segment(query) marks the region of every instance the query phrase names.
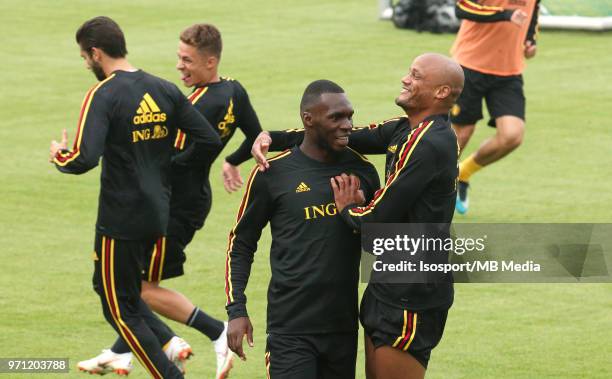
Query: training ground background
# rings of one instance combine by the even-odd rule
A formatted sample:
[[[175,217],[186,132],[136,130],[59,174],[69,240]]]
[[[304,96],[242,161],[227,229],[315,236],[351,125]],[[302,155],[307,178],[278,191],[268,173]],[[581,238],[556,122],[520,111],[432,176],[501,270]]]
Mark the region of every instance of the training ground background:
[[[395,29],[391,23],[378,21],[376,0],[232,1],[173,2],[169,1],[2,1],[0,69],[0,163],[1,167],[0,206],[0,357],[69,357],[72,372],[54,377],[78,377],[75,362],[96,355],[116,337],[103,318],[97,295],[91,290],[92,251],[99,182],[99,168],[83,176],[62,175],[47,162],[49,140],[61,138],[61,130],[67,127],[71,144],[82,98],[96,81],[80,57],[73,34],[85,19],[104,14],[116,19],[126,34],[131,64],[181,85],[175,67],[178,36],[183,28],[197,22],[211,22],[220,28],[225,42],[220,74],[237,78],[247,88],[264,129],[300,128],[298,105],[302,91],[310,81],[321,78],[333,79],[345,88],[355,108],[356,126],[402,114],[393,102],[400,89],[400,80],[416,55],[430,50],[447,54],[455,36],[427,34]],[[612,222],[610,105],[612,101],[612,34],[544,31],[540,37],[538,54],[526,69],[527,130],[524,144],[512,155],[472,178],[470,214],[455,217],[455,222]],[[433,351],[428,378],[612,378],[612,284],[459,284],[442,343]],[[228,232],[233,225],[242,191],[228,196],[221,187],[219,159],[210,173],[215,195],[211,215],[188,249],[187,275],[164,284],[182,292],[211,314],[225,319],[224,266]],[[255,348],[246,348],[248,362],[236,362],[231,378],[264,378],[265,314],[270,232],[264,231],[247,291],[249,312],[255,328]],[[176,323],[169,324],[192,344],[196,355],[187,366],[189,378],[213,378],[215,359],[210,342],[201,334]],[[494,131],[481,123],[468,149],[468,153]],[[363,378],[363,349],[360,342],[357,377]],[[137,361],[132,378],[147,377]],[[243,137],[239,131],[225,153],[236,147]],[[254,163],[249,160],[241,169],[245,179]],[[382,175],[383,158],[372,158]],[[0,374],[0,378],[31,376]]]

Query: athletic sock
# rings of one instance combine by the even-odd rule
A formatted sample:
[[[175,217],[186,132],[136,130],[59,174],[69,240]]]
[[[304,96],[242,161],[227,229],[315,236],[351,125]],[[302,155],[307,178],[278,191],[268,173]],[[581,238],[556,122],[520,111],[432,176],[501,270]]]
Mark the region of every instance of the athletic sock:
[[[475,155],[474,153],[460,163],[459,168],[459,178],[458,176],[459,181],[467,183],[472,175],[481,169],[483,166],[479,165],[474,159]]]
[[[224,323],[218,320],[211,317],[205,313],[196,306],[188,319],[186,325],[187,325],[198,330],[202,333],[206,335],[212,342],[219,338],[224,329]]]

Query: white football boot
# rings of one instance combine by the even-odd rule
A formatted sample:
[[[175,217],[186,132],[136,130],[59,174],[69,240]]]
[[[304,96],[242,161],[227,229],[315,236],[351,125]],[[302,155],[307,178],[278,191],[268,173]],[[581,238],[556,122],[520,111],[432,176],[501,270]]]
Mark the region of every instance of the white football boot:
[[[183,339],[179,337],[175,336],[163,347],[164,352],[170,361],[174,363],[177,367],[181,373],[185,374],[185,363],[190,357],[194,355],[191,346]]]
[[[131,352],[119,354],[113,352],[109,349],[104,349],[100,355],[90,359],[78,362],[77,367],[80,371],[86,372],[92,374],[104,375],[108,373],[114,373],[121,376],[126,376],[133,370],[132,359],[132,354]]]
[[[233,366],[234,353],[229,349],[227,339],[227,333],[228,323],[224,321],[224,329],[220,336],[219,336],[217,340],[213,341],[214,348],[216,355],[217,360],[217,364],[216,379],[224,379],[229,376],[229,372]]]

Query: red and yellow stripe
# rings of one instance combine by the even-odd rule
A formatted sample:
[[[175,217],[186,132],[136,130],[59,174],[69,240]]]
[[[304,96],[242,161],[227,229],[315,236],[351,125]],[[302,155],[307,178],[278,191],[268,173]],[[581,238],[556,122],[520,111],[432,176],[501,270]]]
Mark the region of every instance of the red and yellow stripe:
[[[416,333],[418,315],[415,313],[409,312],[406,310],[404,310],[404,321],[402,330],[402,334],[398,337],[392,347],[407,351],[413,340]]]
[[[175,148],[180,150],[184,149],[185,142],[186,138],[186,134],[180,129],[177,129],[177,132],[175,140],[174,145]]]
[[[227,305],[234,301],[232,284],[231,279],[231,254],[235,237],[235,231],[243,216],[249,201],[252,184],[259,170],[257,166],[252,170],[247,183],[246,190],[240,205],[235,224],[230,233],[228,239],[228,247],[226,253],[226,267],[225,288],[227,300]],[[268,160],[268,163],[282,158],[291,154],[291,150],[287,150]]]
[[[165,261],[166,245],[166,237],[161,237],[155,243],[149,265],[149,268],[147,277],[147,281],[152,282],[158,282],[162,280],[163,266]]]
[[[207,92],[209,87],[207,86],[205,87],[201,87],[196,89],[188,98],[193,105],[195,105],[203,95]]]
[[[484,16],[490,16],[503,11],[504,9],[500,7],[494,6],[487,6],[481,5],[473,1],[467,0],[460,0],[457,2],[457,6],[464,11],[472,14]]]
[[[401,115],[396,117],[384,120],[380,122],[376,123],[371,123],[367,126],[363,127],[355,127],[352,129],[356,130],[368,128],[371,129],[375,129],[384,125],[389,122],[393,121],[397,121],[403,118],[408,118],[408,116],[406,115]]]
[[[392,185],[399,176],[401,171],[404,169],[418,143],[434,122],[432,121],[420,123],[419,126],[411,131],[406,141],[400,151],[399,158],[396,162],[393,172],[388,177],[384,187],[376,191],[375,195],[371,202],[366,206],[349,209],[349,214],[352,216],[363,216],[370,213],[381,200],[390,186]]]
[[[114,73],[107,78],[91,88],[86,94],[82,103],[79,118],[73,149],[70,151],[65,152],[59,151],[54,158],[54,163],[60,166],[65,166],[76,159],[80,154],[80,150],[84,127],[86,123],[88,113],[91,103],[96,92],[100,87],[110,80],[115,77]]]
[[[227,300],[228,304],[234,301],[232,284],[231,279],[231,251],[233,247],[233,243],[235,239],[235,230],[241,219],[243,215],[250,196],[250,192],[252,185],[253,181],[259,170],[256,166],[252,171],[247,182],[246,190],[240,205],[235,225],[230,232],[229,237],[228,246],[226,254],[226,282],[225,288]]]
[[[356,131],[364,129],[375,129],[382,126],[387,123],[392,121],[396,121],[401,119],[404,118],[408,118],[408,116],[406,115],[402,115],[393,118],[387,119],[383,121],[376,123],[371,123],[367,125],[363,126],[353,126],[352,131]],[[301,133],[305,132],[305,128],[295,128],[293,129],[288,129],[282,131],[285,133]]]
[[[188,98],[192,105],[195,105],[199,100],[207,91],[209,87],[207,86],[205,87],[201,87],[196,89]],[[178,129],[174,144],[175,149],[183,150],[185,145],[186,138],[186,134],[182,130]]]
[[[267,379],[270,379],[270,352],[266,352],[265,355],[266,376]]]
[[[101,256],[102,278],[104,292],[106,301],[113,319],[120,333],[133,352],[146,370],[155,378],[163,379],[163,378],[133,333],[128,327],[121,317],[120,308],[117,299],[115,283],[114,266],[114,250],[115,242],[113,238],[102,237],[102,251]]]
[[[285,133],[300,133],[305,132],[305,129],[303,128],[296,128],[292,129],[288,129],[282,131]]]

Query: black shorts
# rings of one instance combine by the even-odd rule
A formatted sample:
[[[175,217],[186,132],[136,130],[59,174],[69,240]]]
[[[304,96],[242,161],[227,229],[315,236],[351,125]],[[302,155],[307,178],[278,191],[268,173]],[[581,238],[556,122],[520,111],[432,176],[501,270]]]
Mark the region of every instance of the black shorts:
[[[268,334],[266,346],[265,361],[267,374],[267,378],[274,379],[354,379],[357,348],[357,332],[349,333],[316,334],[302,335]]]
[[[151,282],[158,282],[163,280],[181,276],[185,273],[183,266],[186,260],[185,248],[191,241],[195,233],[196,229],[171,218],[168,225],[167,236],[157,240],[153,249],[148,252],[143,271],[143,280]]]
[[[118,240],[101,234],[96,232],[94,244],[94,250],[93,254],[94,266],[93,282],[94,290],[100,294],[100,296],[104,296],[103,285],[104,281],[109,282],[114,274],[115,278],[116,295],[121,298],[139,297],[141,289],[141,281],[138,274],[145,266],[147,253],[155,242],[155,239],[139,240]],[[102,266],[102,257],[103,253],[108,254],[107,262],[107,266]],[[109,258],[112,252],[113,259]]]
[[[416,359],[426,368],[433,348],[440,342],[445,326],[448,310],[430,310],[415,312],[405,309],[392,307],[380,301],[370,292],[366,289],[360,306],[360,319],[366,335],[370,337],[375,347],[390,346],[407,352]]]
[[[483,118],[482,109],[482,100],[485,99],[487,108],[491,118],[488,124],[490,126],[495,127],[495,119],[502,116],[515,116],[525,121],[525,98],[523,90],[523,80],[522,75],[504,76],[500,76],[483,73],[463,67],[465,78],[464,88],[456,103],[451,110],[451,122],[459,126],[475,124]]]

